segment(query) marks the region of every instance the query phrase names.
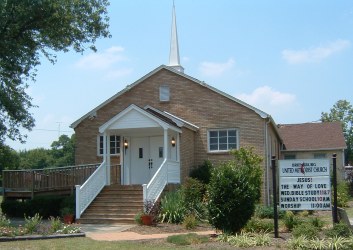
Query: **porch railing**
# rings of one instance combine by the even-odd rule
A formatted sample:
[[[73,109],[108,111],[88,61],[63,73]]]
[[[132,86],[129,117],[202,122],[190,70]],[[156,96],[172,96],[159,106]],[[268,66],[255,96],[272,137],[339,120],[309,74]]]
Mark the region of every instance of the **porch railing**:
[[[89,177],[97,168],[100,164],[90,164],[88,165],[83,165],[66,167],[50,168],[42,169],[20,170],[3,170],[3,183],[4,193],[11,191],[15,192],[16,191],[21,192],[26,191],[32,192],[36,192],[52,190],[58,190],[70,188],[74,188],[76,185],[84,183]]]
[[[76,185],[76,218],[79,219],[81,215],[85,210],[91,203],[100,192],[107,183],[107,177],[106,162],[104,161],[89,178],[85,181],[83,185]]]
[[[154,201],[158,200],[159,197],[168,183],[180,183],[180,163],[175,161],[165,160],[152,178],[150,182],[147,184],[143,184],[143,201]]]

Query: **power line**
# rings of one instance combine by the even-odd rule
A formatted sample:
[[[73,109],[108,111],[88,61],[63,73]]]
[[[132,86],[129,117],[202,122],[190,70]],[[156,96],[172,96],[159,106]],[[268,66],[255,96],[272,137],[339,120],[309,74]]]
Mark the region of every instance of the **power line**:
[[[35,131],[43,131],[54,132],[58,132],[58,130],[57,129],[53,130],[55,129],[32,129]],[[64,132],[69,133],[74,131],[72,131],[60,130],[60,132]]]

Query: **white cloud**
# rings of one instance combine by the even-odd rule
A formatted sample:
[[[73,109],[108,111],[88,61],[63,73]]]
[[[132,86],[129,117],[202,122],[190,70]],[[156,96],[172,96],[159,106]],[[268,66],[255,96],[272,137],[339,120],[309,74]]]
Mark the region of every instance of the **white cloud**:
[[[280,92],[275,90],[268,86],[263,86],[254,90],[252,93],[248,94],[243,93],[243,94],[236,95],[236,99],[237,98],[264,111],[271,114],[279,111],[289,107],[295,104],[296,100],[296,96],[293,94]]]
[[[327,46],[319,46],[314,48],[299,50],[289,50],[287,49],[282,51],[282,56],[288,63],[293,64],[304,63],[319,62],[343,50],[348,48],[351,44],[349,40],[340,40],[340,39],[325,45]]]
[[[108,80],[111,80],[116,79],[121,77],[126,76],[132,73],[134,71],[130,68],[120,68],[122,69],[112,70],[110,71],[105,74],[104,78]]]
[[[114,46],[109,48],[102,52],[92,53],[81,58],[75,65],[77,67],[81,69],[92,70],[98,70],[111,68],[115,63],[123,61],[128,59],[123,55],[124,49],[125,48],[118,46]]]
[[[199,68],[199,69],[203,75],[210,76],[218,76],[222,74],[226,71],[232,68],[235,63],[235,61],[231,58],[227,61],[223,63],[207,62],[202,62]]]

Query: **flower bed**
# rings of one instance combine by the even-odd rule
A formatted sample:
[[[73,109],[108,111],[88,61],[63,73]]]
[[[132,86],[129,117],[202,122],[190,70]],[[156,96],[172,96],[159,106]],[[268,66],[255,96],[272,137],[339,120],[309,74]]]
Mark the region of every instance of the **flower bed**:
[[[82,233],[80,228],[76,226],[71,224],[67,225],[61,222],[60,218],[56,218],[52,217],[46,221],[42,221],[42,217],[37,214],[32,217],[26,217],[23,225],[14,226],[9,219],[7,219],[5,215],[0,214],[0,241],[21,240],[45,239],[50,238],[76,237],[84,237],[86,234]]]

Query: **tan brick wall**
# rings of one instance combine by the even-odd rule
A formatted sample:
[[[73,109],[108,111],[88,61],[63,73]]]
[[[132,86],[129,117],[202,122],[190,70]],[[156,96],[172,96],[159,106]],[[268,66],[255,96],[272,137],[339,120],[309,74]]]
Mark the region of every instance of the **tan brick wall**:
[[[230,128],[236,128],[239,132],[239,146],[244,147],[251,146],[255,148],[256,152],[265,158],[265,151],[264,147],[265,141],[264,129],[265,125],[264,120],[257,114],[253,111],[207,88],[162,68],[162,70],[158,72],[123,94],[97,111],[97,116],[94,120],[85,119],[75,128],[76,136],[76,163],[79,164],[97,162],[102,158],[97,157],[97,136],[99,127],[131,104],[135,104],[141,107],[148,105],[173,114],[200,127],[196,133],[184,128],[181,137],[181,161],[182,165],[181,174],[183,179],[188,175],[190,166],[202,164],[204,160],[208,159],[215,163],[223,160],[231,159],[229,153],[207,153],[207,129]],[[167,84],[170,88],[170,101],[165,103],[159,101],[159,87]]]
[[[194,165],[195,167],[195,132],[185,128],[182,128],[182,132],[180,136],[180,149],[181,169],[181,181],[183,182],[189,175],[190,170]]]

